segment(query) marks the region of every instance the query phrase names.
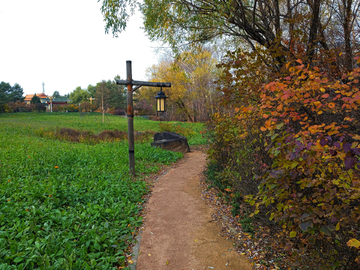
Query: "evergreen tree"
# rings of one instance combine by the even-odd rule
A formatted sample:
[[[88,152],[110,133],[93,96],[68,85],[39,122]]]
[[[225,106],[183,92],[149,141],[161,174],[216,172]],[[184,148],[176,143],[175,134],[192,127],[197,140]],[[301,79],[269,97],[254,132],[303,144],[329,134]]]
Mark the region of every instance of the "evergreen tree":
[[[32,104],[37,104],[41,103],[41,101],[39,97],[38,96],[37,97],[35,93],[30,102]]]
[[[53,96],[54,99],[62,96],[60,95],[59,91],[54,91],[52,96]]]
[[[96,104],[100,107],[102,103],[102,99],[103,99],[104,105],[104,109],[123,109],[126,105],[126,91],[124,87],[116,85],[115,79],[114,81],[109,80],[107,81],[103,81],[97,84],[96,89],[95,97],[96,99]]]
[[[89,97],[90,97],[90,93],[85,89],[82,89],[79,85],[74,91],[70,93],[70,98],[74,104],[78,104],[82,102],[87,102]]]
[[[23,97],[23,90],[20,85],[16,83],[14,86],[12,86],[8,83],[6,83],[2,81],[0,84],[0,112],[3,111],[4,111],[5,105],[6,103],[20,101],[22,102],[24,98]]]

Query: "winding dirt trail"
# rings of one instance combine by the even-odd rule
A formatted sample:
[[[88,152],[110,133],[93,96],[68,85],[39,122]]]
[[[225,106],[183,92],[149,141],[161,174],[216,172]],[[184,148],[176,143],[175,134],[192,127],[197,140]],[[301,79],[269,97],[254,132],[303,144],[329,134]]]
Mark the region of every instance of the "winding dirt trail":
[[[211,215],[213,211],[201,197],[201,189],[199,181],[199,174],[204,170],[206,163],[206,156],[201,152],[193,152],[188,154],[187,161],[170,170],[157,181],[153,189],[153,193],[147,205],[146,214],[145,229],[142,233],[139,255],[136,264],[136,270],[206,270],[212,269],[247,270],[253,269],[246,257],[240,255],[233,250],[232,242],[226,240],[218,235],[220,228],[212,219]]]

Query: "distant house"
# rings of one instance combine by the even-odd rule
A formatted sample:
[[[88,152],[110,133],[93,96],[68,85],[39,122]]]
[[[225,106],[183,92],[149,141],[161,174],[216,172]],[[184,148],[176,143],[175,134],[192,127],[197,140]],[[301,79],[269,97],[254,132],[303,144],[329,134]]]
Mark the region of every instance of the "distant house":
[[[36,94],[37,98],[38,96],[42,104],[43,103],[47,103],[47,100],[48,96],[42,93],[38,94]],[[24,101],[26,104],[30,104],[32,97],[33,99],[34,94],[30,95],[26,95],[24,99]]]
[[[56,106],[63,105],[67,105],[69,101],[67,98],[63,97],[57,97],[52,99],[52,103],[53,107]],[[50,97],[42,93],[36,95],[38,98],[39,96],[40,102],[45,104],[48,110],[50,110],[50,103],[51,105]],[[30,104],[31,100],[32,99],[34,95],[26,95],[24,99],[24,101],[26,104]]]
[[[53,106],[57,105],[55,106],[62,105],[67,105],[69,101],[66,97],[57,97],[52,99],[52,104]],[[50,109],[50,99],[51,98],[47,97],[46,102],[48,105]]]

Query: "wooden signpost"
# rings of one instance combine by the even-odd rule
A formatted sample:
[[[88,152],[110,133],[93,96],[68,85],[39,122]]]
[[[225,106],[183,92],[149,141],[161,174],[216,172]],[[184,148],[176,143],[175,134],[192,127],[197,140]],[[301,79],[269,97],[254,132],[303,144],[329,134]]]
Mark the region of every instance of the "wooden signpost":
[[[127,85],[127,109],[128,129],[128,133],[129,155],[129,170],[131,175],[135,177],[135,169],[134,148],[134,128],[133,121],[134,117],[133,102],[133,92],[143,86],[156,87],[171,87],[171,83],[148,82],[140,81],[134,81],[132,78],[132,74],[131,61],[126,61],[127,76],[127,80],[116,80],[117,85]],[[133,86],[137,86],[134,88],[133,90]]]

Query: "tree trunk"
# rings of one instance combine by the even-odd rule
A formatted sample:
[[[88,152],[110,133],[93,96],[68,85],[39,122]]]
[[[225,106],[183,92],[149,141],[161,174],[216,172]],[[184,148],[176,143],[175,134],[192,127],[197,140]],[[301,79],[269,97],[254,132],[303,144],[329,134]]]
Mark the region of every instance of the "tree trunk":
[[[352,60],[351,38],[351,28],[350,24],[351,18],[351,9],[353,0],[343,0],[344,9],[345,15],[344,28],[345,48],[345,66],[347,71],[351,71],[353,67]]]
[[[315,48],[317,41],[317,35],[319,27],[320,17],[320,4],[321,0],[315,0],[313,1],[309,0],[307,1],[312,10],[312,17],[308,42],[307,51],[307,58],[310,63],[315,53]]]
[[[191,115],[185,105],[183,101],[179,98],[177,102],[176,103],[179,107],[181,109],[184,111],[187,117],[190,122],[194,122],[191,116]]]
[[[294,49],[293,42],[293,32],[294,26],[293,28],[293,23],[289,23],[288,26],[289,24],[289,43],[288,48],[289,46],[290,53],[293,53]],[[290,0],[287,0],[287,10],[290,21],[291,20],[293,19],[291,3],[290,4]]]

